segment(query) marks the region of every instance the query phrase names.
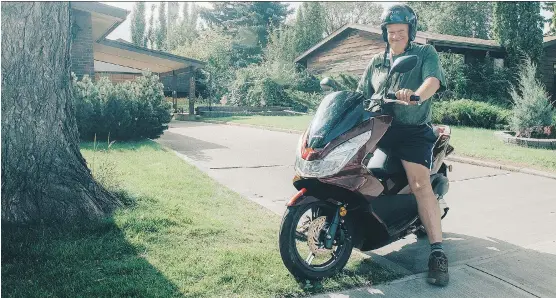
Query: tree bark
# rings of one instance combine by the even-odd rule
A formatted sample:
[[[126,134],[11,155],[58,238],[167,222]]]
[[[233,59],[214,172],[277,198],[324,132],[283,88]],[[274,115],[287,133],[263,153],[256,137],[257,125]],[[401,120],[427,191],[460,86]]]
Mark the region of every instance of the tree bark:
[[[70,70],[71,24],[71,10],[69,2],[3,2],[1,6],[2,14],[2,76],[1,85],[2,89],[1,196],[2,221],[14,223],[71,223],[99,218],[108,214],[121,203],[94,180],[80,151],[71,86]]]

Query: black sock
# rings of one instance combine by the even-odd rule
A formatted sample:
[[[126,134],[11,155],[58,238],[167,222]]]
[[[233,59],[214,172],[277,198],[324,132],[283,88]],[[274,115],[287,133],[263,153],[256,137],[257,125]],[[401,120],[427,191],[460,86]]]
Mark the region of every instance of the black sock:
[[[435,242],[437,243],[430,244],[431,250],[431,252],[438,251],[443,251],[443,249],[442,242]]]

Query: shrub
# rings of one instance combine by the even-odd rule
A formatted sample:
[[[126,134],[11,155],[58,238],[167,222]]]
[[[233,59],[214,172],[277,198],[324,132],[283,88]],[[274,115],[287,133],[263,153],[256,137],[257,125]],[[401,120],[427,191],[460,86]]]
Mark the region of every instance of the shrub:
[[[286,92],[291,101],[298,105],[306,108],[307,109],[298,108],[298,110],[305,112],[308,110],[315,110],[318,106],[323,97],[322,93],[312,92],[305,92],[297,90],[286,89]]]
[[[434,102],[433,105],[432,117],[434,123],[440,123],[450,125],[459,125],[492,129],[499,125],[507,125],[508,123],[509,111],[491,104],[465,99],[460,99],[462,100]]]
[[[465,70],[465,66],[462,55],[455,54],[451,53],[439,53],[440,62],[445,75],[446,82],[447,86],[447,90],[441,94],[441,99],[447,98],[449,99],[456,98],[460,98],[465,96],[466,87],[468,82],[464,70]]]
[[[511,97],[514,103],[510,120],[510,128],[519,136],[530,137],[532,127],[546,127],[551,125],[553,120],[553,108],[543,84],[536,79],[536,65],[527,57],[520,66],[518,86],[511,89]]]
[[[339,86],[340,90],[351,91],[356,91],[358,87],[359,82],[358,78],[349,74],[345,74],[341,73],[339,74],[331,77]]]
[[[77,81],[74,75],[73,87],[78,129],[82,140],[93,140],[95,137],[100,140],[109,138],[115,140],[131,140],[145,138],[155,138],[161,135],[171,120],[170,105],[165,99],[163,93],[163,87],[157,76],[145,71],[142,76],[131,82],[126,82],[113,85],[106,76],[94,84],[87,75],[81,81]]]
[[[465,65],[462,55],[450,53],[440,53],[439,55],[441,64],[445,74],[447,86],[447,90],[439,95],[440,100],[450,100],[458,98],[468,98],[473,100],[486,102],[508,107],[510,106],[509,93],[511,72],[507,68],[499,67],[495,65],[494,59],[487,55],[483,61],[476,61]]]
[[[311,95],[316,90],[320,90],[319,80],[305,71],[298,72],[294,63],[283,63],[268,61],[259,65],[252,64],[247,67],[238,69],[235,74],[235,80],[230,83],[230,102],[232,105],[260,107],[263,106],[284,106],[291,107],[297,111],[305,111],[311,107],[304,104],[309,102],[305,98],[313,98],[312,95],[303,96],[300,92],[306,92]]]

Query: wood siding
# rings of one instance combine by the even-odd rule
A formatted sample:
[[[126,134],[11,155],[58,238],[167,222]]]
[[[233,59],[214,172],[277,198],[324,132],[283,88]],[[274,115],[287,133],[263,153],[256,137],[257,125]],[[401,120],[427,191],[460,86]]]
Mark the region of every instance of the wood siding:
[[[332,75],[342,73],[354,75],[359,78],[363,73],[372,56],[385,50],[385,44],[380,35],[356,30],[346,30],[346,32],[338,36],[333,40],[324,45],[309,56],[307,60],[307,69],[311,70],[319,74],[325,74]]]
[[[543,76],[543,80],[547,88],[547,90],[552,96],[552,100],[556,100],[556,88],[555,71],[554,66],[556,63],[556,44],[551,46],[544,48],[544,56],[540,68]]]

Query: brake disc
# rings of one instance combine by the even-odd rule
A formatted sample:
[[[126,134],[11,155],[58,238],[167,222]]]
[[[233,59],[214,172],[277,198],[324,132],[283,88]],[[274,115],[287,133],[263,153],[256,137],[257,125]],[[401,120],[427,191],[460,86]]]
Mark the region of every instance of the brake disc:
[[[332,249],[325,249],[323,240],[321,242],[321,236],[328,227],[330,225],[326,222],[327,218],[326,216],[321,216],[313,220],[308,230],[307,235],[307,243],[311,252],[315,254],[315,256],[320,256],[329,255],[332,253]]]

